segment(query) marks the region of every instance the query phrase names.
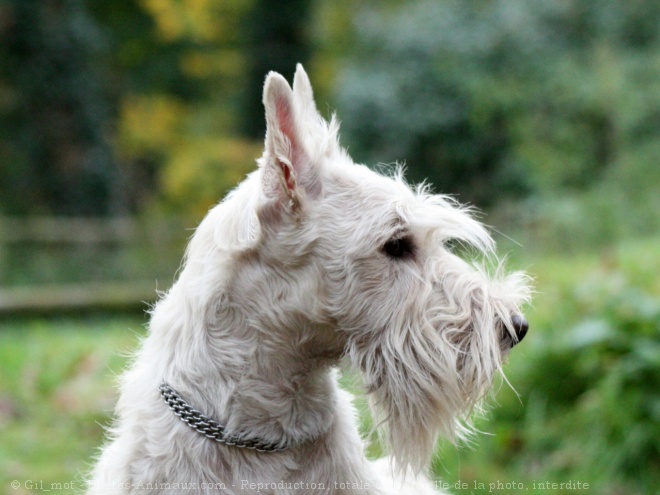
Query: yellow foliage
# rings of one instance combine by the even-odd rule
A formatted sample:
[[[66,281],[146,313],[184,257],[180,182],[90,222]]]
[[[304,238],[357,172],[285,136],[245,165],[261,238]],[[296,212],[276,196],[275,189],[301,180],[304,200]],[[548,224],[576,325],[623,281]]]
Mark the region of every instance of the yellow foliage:
[[[167,161],[161,175],[161,189],[164,202],[169,205],[200,218],[248,173],[256,168],[255,160],[262,154],[263,143],[234,138],[209,138],[205,137],[188,140],[175,149]]]
[[[119,119],[118,139],[121,152],[130,156],[147,152],[162,152],[171,147],[178,139],[187,111],[186,107],[168,95],[129,95],[124,98],[121,105]]]
[[[159,35],[164,40],[169,42],[186,37],[198,42],[225,41],[237,40],[240,35],[239,30],[239,25],[242,14],[251,6],[252,0],[141,0],[141,5],[154,19]]]
[[[228,137],[211,137],[209,128],[196,135],[192,133],[191,121],[197,121],[201,118],[199,113],[170,97],[163,95],[131,95],[124,98],[121,106],[118,137],[119,152],[129,159],[152,155],[157,157],[160,164],[160,182],[158,203],[162,206],[175,209],[178,213],[191,214],[201,218],[212,205],[216,203],[249,172],[256,168],[255,159],[261,155],[263,143]],[[206,116],[215,122],[222,119],[222,111],[216,109]]]
[[[221,49],[211,52],[206,52],[194,51],[190,52],[183,57],[181,61],[181,66],[184,73],[189,76],[199,78],[215,77],[234,78],[244,70],[245,60],[240,51],[236,49]]]
[[[144,9],[152,15],[156,23],[159,35],[166,41],[173,41],[182,35],[183,25],[179,19],[176,5],[167,0],[142,0],[141,4]]]

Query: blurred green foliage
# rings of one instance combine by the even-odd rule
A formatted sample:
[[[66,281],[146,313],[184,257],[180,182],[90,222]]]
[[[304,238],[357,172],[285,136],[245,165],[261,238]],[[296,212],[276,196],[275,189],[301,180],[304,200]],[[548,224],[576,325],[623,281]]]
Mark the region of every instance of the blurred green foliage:
[[[616,270],[607,276],[616,280],[603,280],[607,289],[591,284],[579,284],[573,294],[576,304],[583,307],[583,316],[562,335],[540,335],[525,362],[525,384],[517,390],[526,403],[528,420],[522,441],[526,442],[525,457],[515,456],[520,463],[537,462],[558,475],[573,476],[592,470],[607,472],[621,483],[630,483],[643,493],[650,493],[659,480],[651,473],[660,469],[660,333],[660,300],[657,294],[651,294],[621,279],[622,274]]]
[[[63,0],[58,2],[38,2],[6,1],[0,4],[0,120],[0,161],[3,170],[0,176],[0,211],[7,213],[45,213],[94,215],[120,212],[121,193],[118,189],[119,171],[107,137],[111,109],[105,93],[105,67],[93,62],[105,50],[103,34],[81,1]]]
[[[245,43],[239,26],[251,8],[252,1],[217,2],[205,0],[174,0],[166,1],[134,0],[119,3],[109,0],[46,0],[42,2],[5,1],[0,4],[0,139],[0,212],[5,214],[76,215],[122,215],[142,213],[170,200],[162,186],[162,170],[172,167],[184,148],[189,155],[177,166],[185,167],[196,160],[203,164],[214,158],[204,154],[208,147],[196,148],[194,142],[215,139],[225,142],[237,136],[236,114],[240,111],[245,77]],[[225,168],[207,183],[215,185],[214,203],[238,180],[234,163],[225,163]],[[256,156],[245,157],[241,161],[253,160]]]
[[[208,0],[132,0],[119,3],[108,0],[47,0],[41,3],[6,0],[0,4],[0,124],[0,212],[12,214],[123,214],[157,210],[162,206],[197,218],[242,176],[259,151],[263,130],[260,88],[266,72],[275,69],[290,77],[296,61],[307,62],[323,114],[327,112],[326,101],[334,99],[343,122],[342,137],[356,159],[370,164],[406,160],[412,181],[430,180],[436,189],[497,212],[496,221],[523,226],[534,233],[534,243],[552,248],[557,239],[569,238],[575,246],[587,246],[660,229],[658,146],[660,128],[660,8],[655,0],[615,1],[562,0],[412,1],[299,0],[280,5],[269,0],[212,1]],[[183,198],[172,177],[191,179],[193,172],[208,190],[203,207],[193,193]],[[237,163],[224,161],[216,151],[227,144],[234,150],[226,154]],[[203,177],[210,163],[214,174]]]
[[[551,224],[548,237],[562,233],[562,228],[578,230],[594,217],[603,218],[595,236],[612,240],[612,229],[620,228],[637,233],[659,229],[657,187],[660,182],[657,143],[660,131],[660,4],[652,1],[543,1],[507,0],[448,2],[418,0],[411,2],[371,2],[353,17],[354,42],[351,61],[338,75],[337,100],[346,138],[355,157],[369,162],[405,160],[413,180],[429,179],[440,192],[458,194],[461,200],[490,206],[510,200],[521,210]],[[644,221],[630,223],[616,216],[618,209],[628,218],[643,215]],[[571,227],[560,223],[573,220]],[[530,204],[518,200],[530,198]]]

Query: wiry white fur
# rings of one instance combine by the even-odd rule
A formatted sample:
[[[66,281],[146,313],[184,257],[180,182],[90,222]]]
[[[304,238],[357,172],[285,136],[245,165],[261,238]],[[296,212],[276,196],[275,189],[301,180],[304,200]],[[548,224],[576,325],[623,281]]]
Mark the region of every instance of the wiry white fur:
[[[430,459],[438,434],[454,439],[464,437],[469,430],[469,415],[482,400],[515,338],[510,318],[528,298],[528,281],[522,273],[504,276],[501,269],[491,276],[480,265],[462,260],[445,245],[455,238],[494,260],[494,243],[486,230],[462,207],[449,198],[430,194],[427,188],[409,189],[399,172],[388,178],[352,162],[338,144],[336,118],[327,124],[316,111],[311,86],[303,68],[298,66],[292,90],[279,74],[269,74],[263,91],[268,128],[261,166],[206,216],[190,242],[179,279],[153,310],[149,331],[130,369],[122,376],[116,422],[91,478],[89,493],[311,493],[434,494],[431,483],[420,474]],[[166,381],[199,410],[225,424],[230,432],[301,445],[280,453],[258,453],[211,442],[179,421],[161,400],[157,386]],[[366,460],[350,396],[338,387],[336,368],[342,361],[362,374],[376,416],[384,426],[397,474],[391,474],[391,462],[372,463]],[[388,240],[404,236],[414,241],[414,255],[395,260],[382,250]],[[284,483],[282,490],[244,483]],[[336,483],[360,483],[343,490]]]

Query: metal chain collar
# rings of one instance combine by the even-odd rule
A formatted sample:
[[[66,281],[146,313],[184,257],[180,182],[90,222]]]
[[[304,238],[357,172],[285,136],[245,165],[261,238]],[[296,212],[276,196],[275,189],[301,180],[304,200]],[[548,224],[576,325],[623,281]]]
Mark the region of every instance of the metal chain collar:
[[[189,427],[210,439],[225,445],[254,450],[258,452],[264,452],[269,453],[283,451],[291,446],[272,443],[257,439],[247,439],[237,435],[231,435],[225,431],[225,427],[195,409],[190,405],[172,388],[168,384],[164,383],[159,386],[160,393],[166,403],[173,412],[177,416]]]

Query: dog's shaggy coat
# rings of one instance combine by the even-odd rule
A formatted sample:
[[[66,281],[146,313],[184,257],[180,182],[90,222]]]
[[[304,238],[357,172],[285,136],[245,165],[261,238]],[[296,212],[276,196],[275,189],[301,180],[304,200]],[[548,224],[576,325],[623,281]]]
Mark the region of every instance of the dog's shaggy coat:
[[[264,89],[267,129],[264,154],[254,172],[203,220],[189,244],[180,277],[153,310],[149,331],[130,369],[122,376],[116,421],[90,480],[89,494],[127,493],[414,494],[437,493],[422,473],[430,459],[439,433],[451,439],[463,437],[469,427],[468,418],[489,388],[507,352],[518,339],[512,319],[528,296],[528,282],[524,274],[503,275],[500,267],[494,275],[456,256],[446,244],[452,239],[472,246],[493,260],[493,243],[487,231],[462,207],[447,197],[430,194],[426,188],[409,189],[399,173],[387,178],[353,162],[337,142],[338,125],[334,116],[328,124],[316,110],[308,77],[298,65],[292,90],[280,74],[269,73]],[[162,401],[157,388],[166,381],[196,408],[226,426],[228,432],[293,446],[280,453],[262,453],[214,443],[183,424]],[[337,385],[336,366],[342,362],[360,372],[392,459],[371,463],[365,457],[350,396]]]

